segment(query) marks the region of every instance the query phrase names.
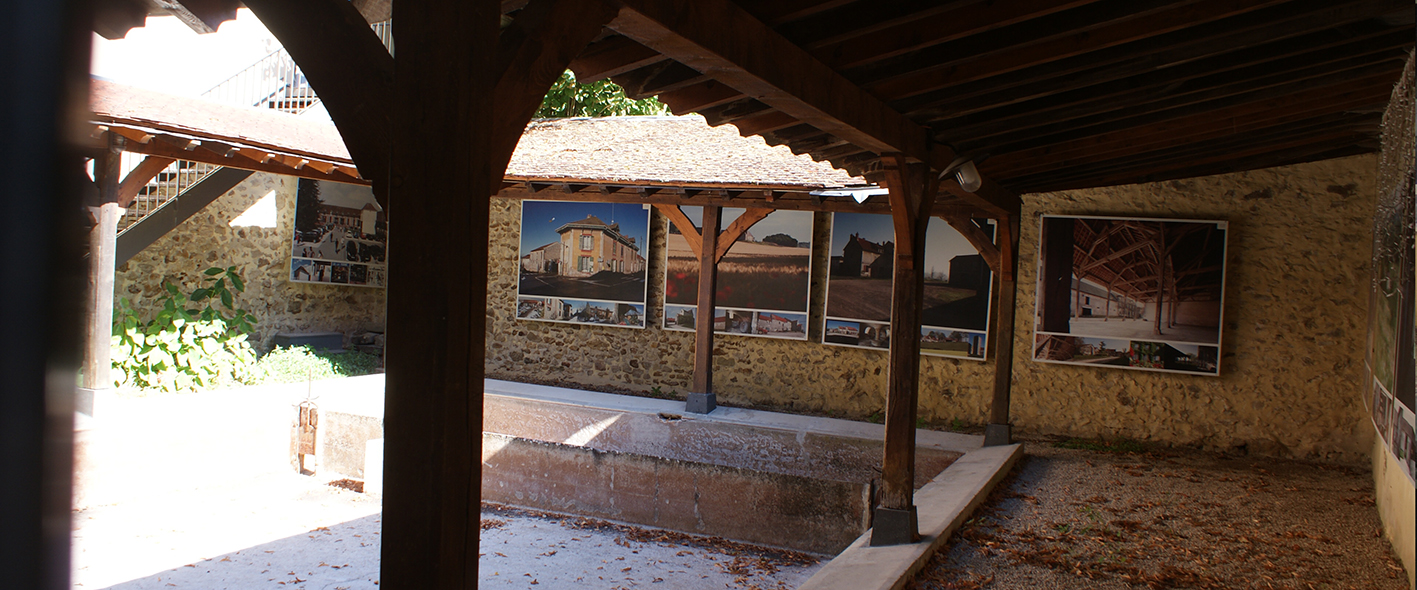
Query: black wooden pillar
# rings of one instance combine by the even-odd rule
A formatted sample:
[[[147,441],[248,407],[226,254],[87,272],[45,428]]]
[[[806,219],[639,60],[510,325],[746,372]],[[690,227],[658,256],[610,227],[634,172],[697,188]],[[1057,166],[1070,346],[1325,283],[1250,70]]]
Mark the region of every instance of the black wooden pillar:
[[[482,406],[490,189],[503,170],[492,170],[494,69],[501,6],[494,0],[432,0],[394,4],[398,54],[395,62],[394,121],[390,135],[388,330],[385,431],[385,486],[381,586],[391,590],[477,587]]]
[[[72,444],[75,377],[78,367],[85,286],[82,258],[83,233],[80,192],[87,183],[80,146],[86,139],[81,118],[87,106],[89,46],[93,28],[82,1],[0,0],[0,34],[6,41],[0,55],[0,168],[4,188],[0,221],[0,271],[5,287],[0,290],[0,321],[8,336],[0,341],[0,374],[5,381],[0,393],[0,581],[5,588],[64,590],[69,589]]]
[[[1070,332],[1070,306],[1072,283],[1074,237],[1074,220],[1067,218],[1044,218],[1041,235],[1043,264],[1040,290],[1042,317],[1042,331],[1065,333]]]

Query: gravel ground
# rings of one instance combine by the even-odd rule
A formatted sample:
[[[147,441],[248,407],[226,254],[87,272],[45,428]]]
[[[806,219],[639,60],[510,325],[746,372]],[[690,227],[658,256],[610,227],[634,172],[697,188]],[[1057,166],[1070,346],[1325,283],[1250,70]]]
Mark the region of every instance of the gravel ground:
[[[1382,536],[1367,470],[1272,459],[1239,458],[1198,452],[1148,451],[1137,445],[1035,441],[1026,445],[1027,456],[985,504],[908,587],[916,589],[1084,589],[1187,588],[1406,589],[1406,576]]]

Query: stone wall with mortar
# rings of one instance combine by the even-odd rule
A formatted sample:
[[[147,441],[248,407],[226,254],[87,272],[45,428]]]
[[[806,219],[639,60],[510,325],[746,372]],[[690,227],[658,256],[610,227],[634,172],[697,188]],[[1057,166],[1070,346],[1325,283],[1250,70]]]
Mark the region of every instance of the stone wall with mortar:
[[[1015,424],[1024,431],[1091,437],[1120,436],[1256,454],[1363,463],[1373,436],[1360,397],[1368,272],[1371,262],[1371,213],[1376,197],[1376,158],[1365,156],[1192,179],[1025,196],[1021,240],[1013,414]],[[1044,213],[1226,220],[1229,226],[1220,377],[1211,377],[1041,364],[1029,360],[1040,218]]]
[[[115,300],[126,297],[145,320],[159,307],[163,281],[171,282],[187,293],[204,284],[202,271],[214,266],[235,266],[246,284],[245,292],[236,295],[236,306],[254,314],[258,319],[251,341],[263,350],[268,348],[271,337],[281,332],[338,331],[349,335],[367,330],[383,331],[385,290],[372,288],[288,282],[297,178],[257,172],[118,268],[115,279]],[[232,226],[231,222],[273,191],[277,212],[276,227]]]
[[[1185,180],[1024,196],[1012,410],[1014,425],[1019,432],[1088,437],[1119,437],[1258,454],[1356,463],[1366,461],[1373,438],[1359,397],[1376,160],[1368,156]],[[1029,360],[1040,215],[1046,213],[1213,219],[1231,222],[1220,377],[1212,377],[1038,364]],[[693,334],[662,330],[665,222],[656,212],[652,225],[647,329],[636,330],[515,320],[519,209],[516,201],[494,199],[488,303],[487,375],[492,378],[628,391],[687,392],[692,378]],[[863,418],[884,409],[887,353],[821,345],[819,341],[830,217],[819,213],[815,228],[810,343],[726,335],[715,338],[715,386],[721,403]],[[920,416],[936,424],[987,423],[994,363],[923,356],[921,361]]]

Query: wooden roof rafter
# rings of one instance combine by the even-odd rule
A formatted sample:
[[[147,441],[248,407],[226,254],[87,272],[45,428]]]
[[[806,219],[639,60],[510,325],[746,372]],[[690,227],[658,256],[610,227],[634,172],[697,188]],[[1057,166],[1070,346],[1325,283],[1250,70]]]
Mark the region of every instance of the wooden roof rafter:
[[[767,25],[728,0],[715,0],[686,4],[655,0],[625,0],[620,15],[610,23],[609,28],[690,68],[753,98],[744,105],[755,103],[765,106],[745,109],[748,114],[774,109],[820,131],[795,147],[793,152],[840,147],[846,142],[872,154],[901,153],[909,159],[926,163],[936,170],[944,170],[959,156],[954,150],[934,142],[932,132],[906,118],[772,30]],[[981,208],[993,216],[1014,214],[1018,209],[1018,198],[985,178],[985,186],[973,194],[946,183],[956,197]]]
[[[94,123],[92,136],[102,143],[108,132],[125,137],[124,151],[146,155],[152,158],[190,161],[220,166],[349,184],[370,185],[369,181],[360,178],[352,162],[313,158],[305,155],[284,153],[263,148],[236,144],[226,137],[220,140],[141,127],[111,123],[104,125]]]
[[[823,66],[807,79],[836,76],[928,132],[930,140],[974,157],[985,177],[1015,193],[1152,181],[1286,164],[1373,151],[1377,126],[1373,106],[1383,102],[1412,43],[1413,10],[1400,0],[1162,0],[1139,2],[1112,0],[1027,0],[1004,7],[969,1],[944,3],[914,0],[884,5],[864,0],[843,0],[799,14],[800,1],[733,2],[763,26],[735,36],[738,46],[793,50]],[[782,144],[856,173],[874,169],[881,150],[774,102],[753,88],[729,82],[730,70],[712,68],[612,26],[600,45],[636,48],[637,68],[606,73],[640,96],[657,95],[676,112],[699,111],[713,124],[732,123],[745,135],[761,134],[770,145]],[[691,33],[698,17],[664,23],[667,29]],[[729,65],[746,65],[726,52],[719,53]],[[1353,80],[1371,81],[1374,88],[1352,88]],[[633,10],[649,0],[623,2]],[[1134,148],[1137,142],[1154,144],[1148,151]],[[596,75],[593,65],[577,75]],[[717,11],[698,8],[697,16]]]

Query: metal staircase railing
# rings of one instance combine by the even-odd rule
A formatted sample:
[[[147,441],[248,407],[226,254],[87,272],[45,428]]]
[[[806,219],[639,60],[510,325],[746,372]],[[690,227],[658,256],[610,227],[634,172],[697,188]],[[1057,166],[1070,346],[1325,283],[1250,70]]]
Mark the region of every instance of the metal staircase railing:
[[[298,66],[283,47],[272,52],[245,69],[216,85],[201,95],[205,99],[241,106],[276,109],[288,113],[299,114],[318,104],[319,99]],[[168,203],[223,167],[178,159],[141,189],[119,222],[120,235],[154,213],[163,209]],[[384,21],[370,26],[392,55],[394,49],[392,21]],[[122,156],[121,173],[124,177],[143,160],[142,155],[125,152]]]

